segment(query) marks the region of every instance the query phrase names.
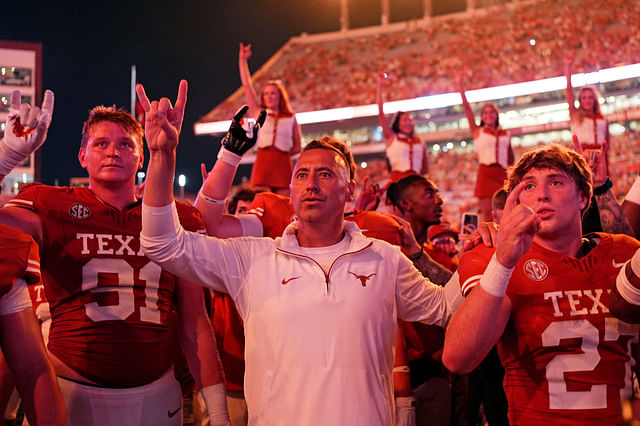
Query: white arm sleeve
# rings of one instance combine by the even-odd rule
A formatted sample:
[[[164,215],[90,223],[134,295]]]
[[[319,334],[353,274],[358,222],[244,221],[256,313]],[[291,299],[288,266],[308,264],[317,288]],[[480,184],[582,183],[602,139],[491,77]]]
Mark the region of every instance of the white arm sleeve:
[[[251,263],[252,257],[250,239],[242,238],[236,238],[224,240],[184,230],[179,221],[174,203],[160,207],[142,206],[142,228],[140,240],[145,255],[158,264],[164,269],[182,278],[219,291],[229,293],[234,299],[243,283]]]
[[[458,271],[456,270],[451,277],[444,287],[444,291],[447,302],[452,313],[454,313],[462,303],[464,301],[464,297],[461,291]]]
[[[451,315],[451,311],[445,297],[445,292],[443,287],[434,284],[423,276],[405,256],[399,254],[397,279],[396,286],[396,297],[398,308],[398,318],[410,322],[422,322],[428,324],[433,324],[445,327],[449,322]]]
[[[22,278],[18,278],[10,291],[0,298],[0,315],[8,315],[32,308],[32,302],[28,290],[27,283]]]
[[[239,220],[242,227],[242,235],[244,236],[263,237],[264,235],[263,226],[261,221],[256,215],[252,214],[242,214],[237,216],[238,220]]]
[[[616,287],[619,293],[622,297],[625,300],[630,304],[640,306],[640,289],[636,288],[629,280],[627,276],[627,269],[630,265],[631,271],[631,276],[634,281],[636,281],[640,275],[640,248],[634,254],[629,262],[620,268],[616,281]]]

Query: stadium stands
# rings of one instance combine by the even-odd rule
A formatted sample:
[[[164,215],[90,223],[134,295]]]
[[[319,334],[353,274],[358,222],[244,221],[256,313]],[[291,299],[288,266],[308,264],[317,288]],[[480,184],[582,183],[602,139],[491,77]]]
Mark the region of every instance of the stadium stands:
[[[574,73],[591,72],[620,65],[640,63],[640,2],[633,0],[542,0],[515,2],[478,8],[471,11],[421,20],[335,33],[299,36],[288,41],[254,76],[257,88],[270,79],[281,80],[288,90],[296,112],[370,104],[375,102],[376,74],[381,68],[393,76],[384,91],[386,100],[399,100],[456,91],[455,73],[462,69],[466,74],[467,90],[560,76],[564,73],[564,58],[568,52],[575,50]],[[478,162],[472,145],[437,152],[430,145],[430,176],[439,186],[445,202],[445,217],[457,225],[461,212],[476,209],[476,199],[472,196]],[[614,192],[619,198],[624,195],[637,175],[640,155],[640,128],[628,126],[612,136],[610,151],[610,173],[614,182]],[[545,105],[564,102],[563,92],[548,92],[525,97],[496,102],[521,108],[531,105]],[[204,117],[199,122],[227,120],[244,100],[240,89]],[[387,178],[384,160],[368,159],[366,169],[359,169],[359,176],[370,175],[374,182],[384,182]],[[639,78],[600,85],[604,93],[639,92]],[[554,139],[548,136],[516,147],[516,160],[523,151]],[[434,111],[430,120],[439,120],[438,114],[463,117],[459,106]],[[637,109],[638,104],[631,100],[625,108]],[[570,138],[562,137],[557,142],[565,143]],[[423,140],[434,141],[423,132]],[[345,123],[335,124],[336,131]],[[369,142],[377,142],[374,137],[369,136]]]
[[[393,76],[387,91],[389,100],[405,99],[432,94],[455,91],[454,74],[461,69],[466,69],[469,82],[467,89],[472,89],[563,75],[565,53],[576,49],[575,72],[587,72],[615,66],[640,62],[640,32],[636,31],[640,18],[640,3],[633,0],[592,0],[587,5],[581,0],[540,0],[498,5],[463,13],[433,18],[429,21],[412,21],[360,31],[294,37],[255,75],[257,88],[270,79],[281,80],[288,90],[296,112],[374,103],[376,74],[382,68]],[[244,100],[240,89],[204,117],[201,121],[226,120]]]

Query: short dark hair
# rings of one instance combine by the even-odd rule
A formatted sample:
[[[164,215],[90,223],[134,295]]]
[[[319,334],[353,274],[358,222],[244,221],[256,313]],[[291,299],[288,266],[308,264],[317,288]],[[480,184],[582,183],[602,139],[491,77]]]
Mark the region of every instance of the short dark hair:
[[[230,199],[226,209],[229,214],[235,214],[237,207],[238,201],[253,201],[255,195],[259,193],[264,191],[254,186],[250,185],[242,185],[238,189]]]
[[[117,124],[123,127],[137,142],[141,153],[143,152],[143,143],[144,131],[142,126],[129,112],[122,108],[118,108],[114,106],[106,107],[102,106],[97,106],[90,110],[88,119],[83,124],[82,133],[81,148],[84,148],[89,138],[89,134],[93,126],[101,122],[109,122]]]
[[[546,146],[524,153],[516,165],[511,167],[508,172],[508,177],[505,184],[505,189],[510,193],[522,180],[525,175],[532,169],[552,169],[560,171],[564,173],[572,179],[581,193],[586,197],[587,201],[582,213],[587,210],[593,193],[592,176],[591,170],[583,156],[575,151],[558,144],[551,144]]]
[[[348,169],[349,177],[350,180],[354,180],[357,167],[353,155],[346,144],[346,143],[329,135],[325,135],[317,139],[315,139],[306,144],[302,151],[303,152],[315,149],[324,149],[334,151],[340,155]]]
[[[436,185],[429,179],[421,175],[416,174],[412,174],[390,184],[387,190],[387,200],[394,206],[404,213],[404,212],[400,204],[405,198],[406,191],[410,188],[419,183],[423,183],[435,187]]]

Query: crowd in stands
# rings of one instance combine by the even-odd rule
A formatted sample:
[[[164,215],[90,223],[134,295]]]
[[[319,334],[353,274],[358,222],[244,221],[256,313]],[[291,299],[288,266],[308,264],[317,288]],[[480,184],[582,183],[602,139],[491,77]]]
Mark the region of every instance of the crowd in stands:
[[[466,149],[459,149],[436,152],[430,151],[430,167],[428,177],[437,184],[444,201],[444,219],[453,224],[459,223],[461,213],[478,210],[477,199],[473,194],[478,163],[477,156],[472,145],[468,145]],[[622,200],[640,172],[640,167],[635,159],[640,158],[640,133],[629,129],[624,134],[611,136],[609,174],[613,183],[612,190],[618,201]],[[375,182],[384,185],[390,178],[387,161],[383,158],[366,161],[366,168],[362,168],[362,163],[357,163],[357,181],[359,186],[367,176],[370,182]],[[514,146],[516,161],[525,152],[545,144],[541,142],[536,146]],[[570,147],[570,142],[556,141]],[[361,190],[360,185],[356,191]]]
[[[477,157],[472,145],[465,149],[458,149],[435,153],[430,151],[430,161],[429,178],[437,184],[441,195],[444,201],[443,208],[443,219],[458,226],[462,212],[478,210],[477,199],[473,194],[478,163]],[[623,199],[640,171],[640,167],[635,159],[640,157],[640,133],[630,130],[621,135],[612,135],[609,153],[610,159],[609,174],[613,183],[613,193],[619,201]],[[369,177],[369,182],[378,182],[383,186],[390,176],[384,159],[366,161],[367,165],[365,169],[358,163],[358,182],[363,183],[365,175]],[[536,146],[514,146],[516,161],[525,152],[545,144],[541,142]],[[557,142],[571,148],[570,142]]]
[[[461,67],[467,69],[471,89],[558,76],[563,75],[564,59],[568,51],[576,51],[574,72],[589,72],[618,65],[639,62],[640,33],[633,31],[640,19],[640,3],[630,0],[593,0],[587,6],[580,0],[545,0],[520,2],[480,9],[470,12],[433,19],[430,23],[410,21],[404,30],[367,36],[349,37],[330,41],[308,42],[293,38],[283,49],[277,61],[257,75],[255,84],[260,87],[268,80],[280,80],[288,90],[294,109],[298,112],[374,103],[377,72],[382,69],[393,76],[387,88],[389,100],[407,99],[427,95],[456,91],[454,75]],[[221,104],[206,117],[207,121],[227,119],[243,101],[242,93],[236,93]]]
[[[631,227],[640,228],[640,130],[629,124],[623,131],[599,142],[609,150],[584,152],[574,131],[574,143],[513,145],[499,124],[497,106],[478,124],[459,84],[474,144],[439,151],[414,135],[414,118],[405,110],[388,129],[382,101],[457,91],[454,75],[463,69],[472,89],[561,75],[567,53],[575,54],[575,72],[595,70],[640,60],[640,5],[632,0],[552,1],[511,2],[423,22],[408,22],[406,30],[311,43],[296,38],[285,46],[268,72],[248,73],[252,46],[240,44],[239,67],[251,111],[262,110],[256,124],[249,124],[248,106],[236,112],[211,171],[202,166],[203,183],[193,204],[174,200],[174,174],[189,85],[182,79],[175,102],[149,99],[142,84],[135,89],[144,113],[144,126],[125,110],[97,105],[84,124],[78,160],[88,175],[89,187],[62,187],[32,183],[11,196],[0,212],[0,312],[0,410],[16,385],[30,424],[85,425],[148,424],[178,426],[192,413],[199,425],[234,426],[253,424],[380,424],[392,426],[471,424],[506,424],[508,395],[509,424],[618,425],[633,386],[630,367],[636,364],[640,314],[640,244]],[[387,154],[357,165],[347,143],[326,134],[303,147],[295,112],[377,102]],[[12,93],[5,133],[0,140],[0,181],[44,144],[53,114],[54,92],[45,92],[42,109],[25,104],[18,89]],[[481,244],[479,232],[465,241],[457,234],[462,213],[482,210],[479,198],[490,202],[492,218],[499,226],[491,247]],[[258,180],[228,192],[243,157],[255,146],[272,154],[262,157],[263,177],[283,180]],[[497,165],[503,170],[514,165],[504,182],[503,201],[475,192],[478,168]],[[213,111],[216,118],[227,120],[244,100],[241,90]],[[586,226],[591,200],[603,233],[589,235]],[[474,129],[491,135],[491,162],[476,155],[488,150]],[[134,184],[143,164],[145,142],[150,156],[142,189]],[[499,138],[507,138],[509,164],[499,163]],[[488,372],[486,360],[497,362],[496,343],[504,370]],[[625,197],[639,218],[633,221],[618,203]],[[477,247],[459,258],[462,245],[476,237]],[[382,95],[384,72],[390,73],[387,100]],[[408,144],[398,151],[395,171],[390,146]],[[27,358],[14,345],[25,337]],[[44,302],[51,308],[46,317],[37,313]],[[504,387],[504,402],[492,400]],[[376,73],[381,76],[376,100]]]

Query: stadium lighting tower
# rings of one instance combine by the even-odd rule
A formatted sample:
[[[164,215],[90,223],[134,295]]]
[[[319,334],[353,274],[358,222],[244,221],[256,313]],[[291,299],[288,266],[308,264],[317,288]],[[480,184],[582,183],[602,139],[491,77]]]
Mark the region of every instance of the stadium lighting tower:
[[[341,11],[340,22],[341,31],[342,31],[346,32],[349,28],[349,17],[348,4],[348,0],[340,0]]]
[[[423,18],[426,20],[431,18],[432,12],[432,0],[423,0]]]
[[[386,26],[389,22],[390,11],[389,8],[389,0],[381,0],[381,25]]]
[[[178,184],[180,188],[180,198],[183,202],[185,198],[185,193],[186,177],[184,174],[180,174],[178,177]]]

